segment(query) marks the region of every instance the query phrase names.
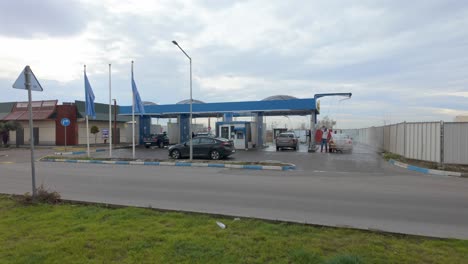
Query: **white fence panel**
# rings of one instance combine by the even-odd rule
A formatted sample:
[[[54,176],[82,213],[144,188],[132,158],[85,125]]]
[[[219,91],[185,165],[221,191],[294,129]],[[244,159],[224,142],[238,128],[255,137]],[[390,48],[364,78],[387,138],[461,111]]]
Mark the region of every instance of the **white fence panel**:
[[[444,123],[443,148],[444,157],[441,159],[441,122],[422,122],[420,123],[403,123],[378,127],[373,127],[354,130],[356,142],[372,146],[378,149],[398,154],[411,159],[421,160],[435,162],[441,162],[451,164],[468,164],[468,122],[451,123],[451,122]]]
[[[397,133],[397,126],[395,125],[390,125],[389,128],[390,133],[389,142],[389,152],[396,153],[396,147],[397,139],[396,141]]]
[[[390,151],[391,139],[391,126],[384,126],[383,129],[383,150],[386,151]]]
[[[405,155],[404,145],[405,141],[404,135],[405,131],[405,124],[403,123],[401,124],[397,124],[389,126],[389,138],[387,139],[388,143],[388,151],[394,153],[401,155]]]
[[[431,122],[429,123],[407,123],[406,128],[406,140],[405,138],[406,146],[405,153],[407,158],[428,161],[436,162],[440,162],[440,122]]]
[[[375,127],[374,137],[374,146],[376,146],[379,150],[383,150],[384,142],[384,137],[383,133],[384,129],[383,127]]]
[[[400,155],[405,156],[405,129],[406,123],[401,123],[396,125],[396,152],[394,152]]]
[[[444,163],[455,164],[468,164],[468,123],[444,123]]]

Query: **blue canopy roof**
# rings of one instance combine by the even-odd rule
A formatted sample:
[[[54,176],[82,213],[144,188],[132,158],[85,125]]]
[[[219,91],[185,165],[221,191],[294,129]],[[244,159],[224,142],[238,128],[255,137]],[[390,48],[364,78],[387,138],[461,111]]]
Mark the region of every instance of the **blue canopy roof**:
[[[265,116],[288,115],[308,115],[315,111],[316,109],[315,99],[311,98],[305,99],[274,100],[264,101],[225,102],[197,104],[192,104],[192,114],[198,117],[213,117],[223,113],[236,113],[236,115],[249,115],[252,113],[263,112]],[[190,111],[190,104],[170,104],[168,105],[145,105],[146,116],[161,117],[175,117],[181,114],[188,114]],[[121,106],[119,114],[122,115],[131,115],[132,111],[132,106]]]

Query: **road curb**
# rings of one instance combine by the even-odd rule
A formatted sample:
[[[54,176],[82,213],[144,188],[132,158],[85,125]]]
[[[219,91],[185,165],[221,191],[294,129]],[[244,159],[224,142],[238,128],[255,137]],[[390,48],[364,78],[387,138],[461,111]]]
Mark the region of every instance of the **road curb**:
[[[461,177],[463,173],[458,172],[448,171],[429,169],[415,166],[404,163],[391,159],[389,161],[390,164],[403,168],[413,171],[419,172],[425,174],[435,175],[442,176],[450,176]]]
[[[213,163],[199,163],[177,162],[163,162],[141,161],[118,161],[96,160],[85,160],[63,159],[50,159],[46,158],[41,160],[41,162],[53,162],[76,163],[81,163],[104,164],[131,165],[156,166],[165,166],[188,167],[201,167],[224,168],[238,169],[255,170],[267,170],[284,171],[295,170],[296,166],[293,164],[283,166],[261,165],[245,165],[235,164]]]
[[[88,152],[86,151],[77,151],[73,152],[55,152],[54,155],[61,155],[59,156],[66,155],[78,155],[85,154]],[[105,149],[97,149],[89,152],[93,153],[98,152],[103,152],[107,150]]]

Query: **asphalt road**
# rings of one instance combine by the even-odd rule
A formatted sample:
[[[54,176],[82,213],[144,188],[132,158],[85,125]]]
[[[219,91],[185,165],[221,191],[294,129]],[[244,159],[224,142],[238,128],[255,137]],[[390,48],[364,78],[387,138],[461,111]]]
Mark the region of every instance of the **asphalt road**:
[[[304,153],[300,160],[308,159],[312,165],[292,172],[256,171],[208,168],[160,167],[116,165],[45,163],[37,163],[38,184],[42,183],[51,188],[58,191],[67,199],[178,210],[191,211],[317,224],[331,226],[342,226],[439,237],[447,237],[468,239],[468,179],[448,177],[431,176],[408,172],[402,169],[388,165],[370,152],[357,150],[351,155],[339,155],[320,153],[310,154]],[[2,163],[4,157],[0,157],[0,192],[21,194],[31,190],[30,168],[26,158],[20,158],[9,161],[14,163]]]

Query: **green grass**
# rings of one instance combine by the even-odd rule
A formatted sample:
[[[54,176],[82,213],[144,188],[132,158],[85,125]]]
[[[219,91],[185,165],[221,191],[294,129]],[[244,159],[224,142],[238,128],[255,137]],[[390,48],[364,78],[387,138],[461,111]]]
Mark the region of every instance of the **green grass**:
[[[99,206],[90,206],[70,204],[54,205],[39,204],[35,205],[23,205],[6,196],[0,196],[0,263],[328,263],[332,264],[359,263],[468,263],[468,241],[430,238],[385,234],[347,229],[315,227],[296,224],[279,223],[248,219],[235,221],[231,218],[218,217],[201,214],[188,214],[173,212],[164,212],[141,208],[129,208],[112,209]],[[216,220],[226,224],[227,228],[223,230],[216,225]]]

